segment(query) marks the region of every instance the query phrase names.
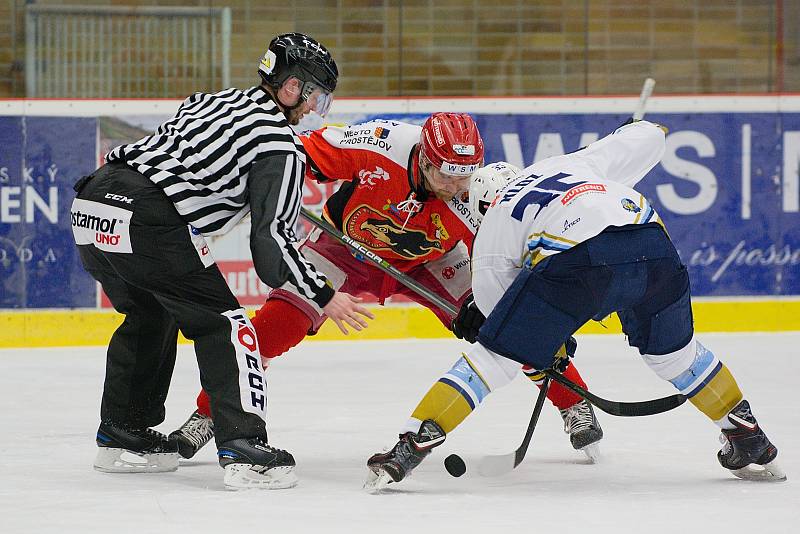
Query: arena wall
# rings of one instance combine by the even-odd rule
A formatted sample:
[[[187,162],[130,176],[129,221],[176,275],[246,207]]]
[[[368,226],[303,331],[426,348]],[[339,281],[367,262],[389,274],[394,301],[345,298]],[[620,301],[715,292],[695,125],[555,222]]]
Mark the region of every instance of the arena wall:
[[[690,271],[698,331],[800,331],[800,96],[738,96],[714,95],[653,97],[648,104],[648,118],[670,128],[665,158],[638,187],[655,205]],[[0,100],[0,347],[105,344],[121,317],[110,308],[96,284],[81,268],[72,241],[69,214],[73,182],[94,170],[109,148],[144,136],[176,110],[179,100]],[[486,143],[487,161],[506,160],[523,167],[545,157],[571,151],[611,132],[628,117],[636,102],[636,97],[557,98],[338,99],[327,122],[350,123],[379,118],[419,123],[431,112],[446,109],[474,114]],[[236,296],[249,308],[259,307],[268,289],[254,275],[247,248],[248,225],[242,225],[229,235],[211,240],[212,251]],[[395,302],[375,310],[378,318],[367,331],[350,335],[352,339],[449,336],[431,313],[412,304]],[[318,210],[336,185],[307,184],[303,203]],[[614,317],[582,328],[581,333],[620,332]],[[335,328],[328,325],[314,339],[345,339]],[[320,127],[321,120],[309,118],[303,129]]]

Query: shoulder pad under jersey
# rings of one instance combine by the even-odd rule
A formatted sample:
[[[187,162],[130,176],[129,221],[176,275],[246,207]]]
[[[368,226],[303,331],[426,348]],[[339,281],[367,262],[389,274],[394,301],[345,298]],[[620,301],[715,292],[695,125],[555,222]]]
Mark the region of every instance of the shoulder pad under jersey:
[[[327,126],[322,133],[323,138],[332,146],[345,149],[367,150],[381,155],[403,167],[407,165],[410,151],[420,138],[421,127],[416,125],[394,121],[377,119],[372,121],[344,127],[338,126]]]

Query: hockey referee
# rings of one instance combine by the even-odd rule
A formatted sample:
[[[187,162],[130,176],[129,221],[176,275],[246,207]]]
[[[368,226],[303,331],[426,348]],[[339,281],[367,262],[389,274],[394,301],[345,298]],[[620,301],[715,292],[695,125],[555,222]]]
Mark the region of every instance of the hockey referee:
[[[324,116],[330,107],[339,69],[326,47],[300,32],[275,36],[258,68],[263,83],[247,90],[227,89],[214,94],[196,93],[184,101],[173,118],[160,125],[153,135],[115,149],[106,156],[106,164],[74,185],[77,196],[71,208],[72,229],[84,268],[100,283],[115,309],[126,317],[109,342],[95,469],[108,472],[154,472],[175,470],[178,466],[177,446],[152,428],[165,420],[165,401],[175,361],[178,330],[194,343],[202,386],[210,395],[220,465],[224,468],[227,487],[289,488],[297,483],[292,454],[268,445],[266,427],[267,390],[253,326],[213,260],[204,236],[225,233],[250,213],[250,247],[257,275],[265,284],[277,288],[287,281],[320,306],[344,332],[346,324],[359,331],[372,316],[353,296],[335,291],[324,276],[298,253],[294,230],[301,202],[306,157],[301,143],[290,127],[311,111]]]

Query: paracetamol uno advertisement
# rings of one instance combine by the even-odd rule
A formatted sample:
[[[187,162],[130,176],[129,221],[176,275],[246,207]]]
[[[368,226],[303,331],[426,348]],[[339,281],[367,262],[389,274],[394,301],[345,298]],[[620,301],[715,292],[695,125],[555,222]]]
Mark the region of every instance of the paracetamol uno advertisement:
[[[694,98],[683,112],[675,102],[669,112],[650,113],[647,118],[669,127],[665,158],[637,187],[656,207],[689,269],[695,296],[769,296],[800,295],[800,111],[774,112],[699,111],[703,98]],[[93,281],[82,272],[73,247],[68,215],[74,181],[95,169],[100,156],[114,146],[146,135],[170,115],[150,113],[92,117],[0,117],[0,290],[0,308],[83,307],[100,303]],[[616,110],[580,113],[573,110],[554,113],[481,113],[478,105],[474,114],[484,139],[487,161],[506,160],[523,167],[543,158],[575,150],[613,131],[627,116]],[[243,304],[259,305],[268,290],[257,278],[248,254],[248,228],[246,223],[227,236],[211,240],[212,249],[232,289]],[[430,111],[397,114],[371,109],[367,112],[342,112],[328,116],[331,123],[354,123],[378,117],[422,123]],[[317,209],[338,185],[308,183],[303,202]],[[300,126],[319,127],[318,119]]]

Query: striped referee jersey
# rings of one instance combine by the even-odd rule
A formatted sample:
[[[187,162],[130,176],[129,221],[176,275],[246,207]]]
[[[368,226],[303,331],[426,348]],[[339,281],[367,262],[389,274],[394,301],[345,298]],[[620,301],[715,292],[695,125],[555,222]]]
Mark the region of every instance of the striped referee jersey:
[[[306,159],[302,144],[287,122],[285,116],[262,86],[256,86],[247,90],[229,89],[214,94],[196,93],[184,101],[173,118],[160,125],[154,134],[133,143],[117,147],[106,156],[106,162],[122,161],[148,178],[162,189],[185,220],[204,235],[225,234],[246,215],[251,212],[251,250],[257,274],[270,287],[279,287],[288,281],[320,306],[326,305],[334,293],[324,276],[313,268],[296,249],[295,227],[301,203]]]

